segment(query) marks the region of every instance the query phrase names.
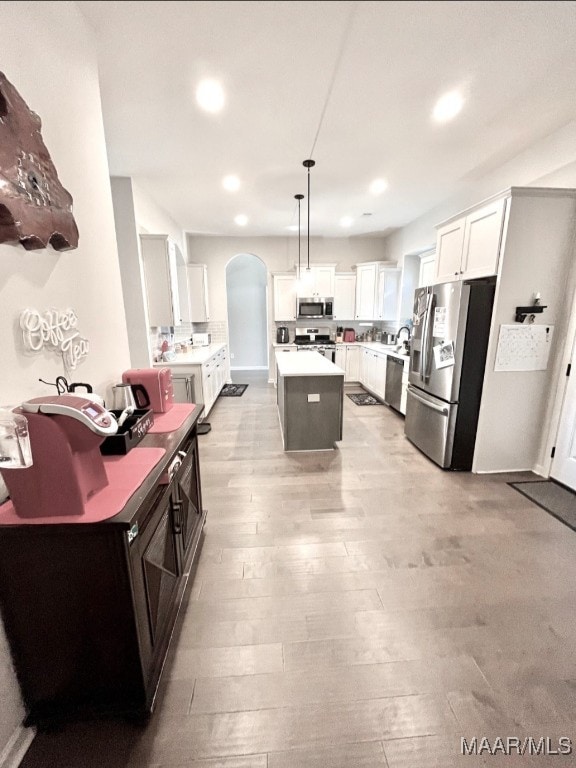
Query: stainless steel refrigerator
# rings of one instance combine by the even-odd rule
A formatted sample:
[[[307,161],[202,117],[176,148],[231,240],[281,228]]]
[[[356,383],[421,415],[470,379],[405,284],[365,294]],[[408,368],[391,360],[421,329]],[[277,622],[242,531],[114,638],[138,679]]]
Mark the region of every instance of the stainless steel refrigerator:
[[[457,281],[418,288],[415,292],[405,426],[406,437],[432,460],[445,469],[470,470],[472,466],[495,289],[495,280]]]

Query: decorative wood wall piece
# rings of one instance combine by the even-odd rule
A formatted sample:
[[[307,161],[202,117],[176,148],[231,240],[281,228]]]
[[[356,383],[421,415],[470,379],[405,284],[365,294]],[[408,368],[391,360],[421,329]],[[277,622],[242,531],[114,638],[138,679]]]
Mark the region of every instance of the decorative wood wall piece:
[[[37,114],[31,111],[16,89],[0,71],[0,243],[21,243],[26,250],[42,249],[50,245],[56,250],[61,251],[76,248],[78,244],[78,231],[72,212],[72,197],[59,181],[58,175],[41,135],[41,121]]]

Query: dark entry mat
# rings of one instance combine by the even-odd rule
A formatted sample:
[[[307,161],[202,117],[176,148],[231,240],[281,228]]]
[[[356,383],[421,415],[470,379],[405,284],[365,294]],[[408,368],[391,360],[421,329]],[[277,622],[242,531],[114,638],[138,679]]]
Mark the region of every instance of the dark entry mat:
[[[352,394],[347,393],[347,397],[351,399],[355,404],[360,406],[371,405],[384,405],[380,401],[371,395],[366,393]]]
[[[247,384],[228,384],[223,387],[220,393],[220,397],[238,397],[242,396],[248,386]]]
[[[514,488],[556,518],[572,529],[576,531],[576,494],[553,481],[546,481],[533,481],[509,483],[510,486]]]

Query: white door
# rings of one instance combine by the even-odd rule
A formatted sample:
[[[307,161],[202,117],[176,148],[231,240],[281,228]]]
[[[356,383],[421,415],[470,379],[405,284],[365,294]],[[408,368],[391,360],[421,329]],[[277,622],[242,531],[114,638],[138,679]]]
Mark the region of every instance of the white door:
[[[556,480],[576,491],[576,337],[572,353],[572,359],[570,365],[570,372],[564,398],[560,420],[560,425],[555,448],[555,453],[551,469],[551,476]]]
[[[337,274],[335,277],[334,305],[333,320],[353,320],[355,316],[355,304],[356,274]]]
[[[296,320],[296,278],[292,275],[275,275],[273,279],[274,293],[274,320],[279,321],[292,321]]]

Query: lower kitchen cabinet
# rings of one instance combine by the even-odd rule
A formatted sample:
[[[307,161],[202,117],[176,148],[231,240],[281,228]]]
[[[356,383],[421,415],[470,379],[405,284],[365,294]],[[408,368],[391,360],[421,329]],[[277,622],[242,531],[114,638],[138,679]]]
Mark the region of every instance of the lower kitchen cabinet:
[[[196,427],[199,413],[195,412],[176,433],[147,435],[141,444],[167,448],[163,459],[118,515],[98,523],[0,525],[0,603],[6,632],[27,713],[26,725],[45,727],[68,719],[84,719],[105,714],[144,718],[152,711],[157,688],[177,614],[190,582],[189,576],[199,550],[205,515],[202,506]]]
[[[173,374],[174,396],[176,402],[192,402],[204,405],[204,416],[207,416],[219,395],[221,390],[229,379],[229,358],[227,345],[221,345],[219,349],[201,363],[179,364],[170,366]]]
[[[360,369],[361,347],[354,345],[336,344],[336,353],[335,364],[342,368],[345,372],[345,383],[351,383],[360,381]]]
[[[380,399],[385,400],[386,365],[387,361],[387,357],[385,353],[381,352],[376,352],[372,349],[366,348],[362,348],[360,366],[360,383],[374,395]]]

